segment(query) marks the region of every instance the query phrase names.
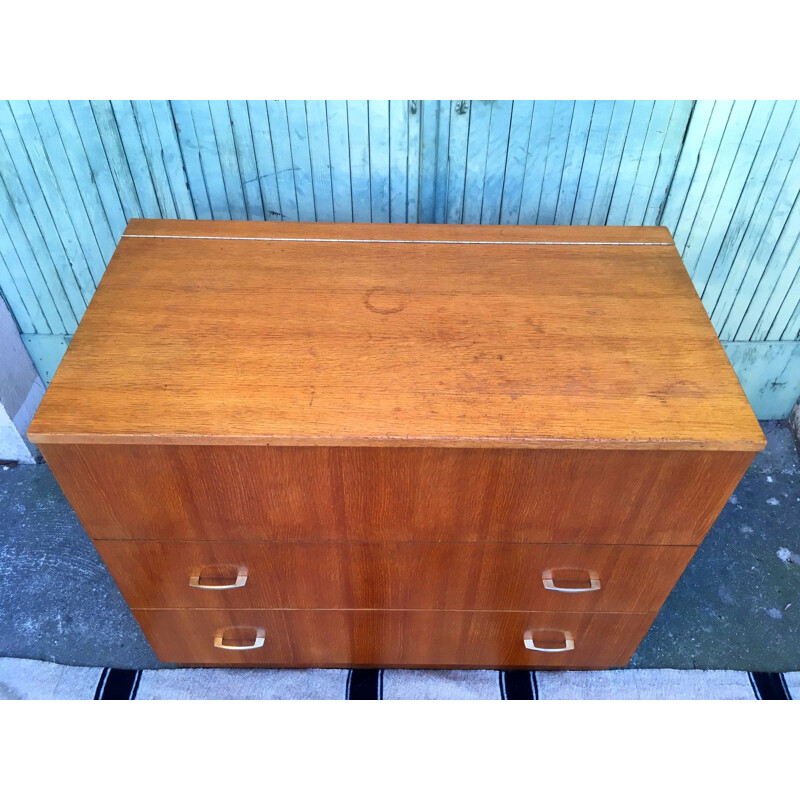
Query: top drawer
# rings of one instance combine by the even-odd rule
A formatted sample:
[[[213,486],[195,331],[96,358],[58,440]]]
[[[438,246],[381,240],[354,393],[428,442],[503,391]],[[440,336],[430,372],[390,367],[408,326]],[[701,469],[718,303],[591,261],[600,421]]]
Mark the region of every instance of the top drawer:
[[[243,446],[47,444],[40,447],[89,535],[96,539],[418,541],[646,544],[699,544],[753,458],[751,451],[477,449],[410,447]]]

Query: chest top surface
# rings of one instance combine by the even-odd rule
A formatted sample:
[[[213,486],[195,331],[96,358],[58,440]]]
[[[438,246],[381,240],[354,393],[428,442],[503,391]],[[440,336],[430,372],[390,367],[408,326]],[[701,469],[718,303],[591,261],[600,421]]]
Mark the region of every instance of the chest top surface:
[[[29,430],[35,442],[79,442],[302,445],[637,448],[760,450],[764,438],[666,228],[334,224],[133,220],[128,226]]]

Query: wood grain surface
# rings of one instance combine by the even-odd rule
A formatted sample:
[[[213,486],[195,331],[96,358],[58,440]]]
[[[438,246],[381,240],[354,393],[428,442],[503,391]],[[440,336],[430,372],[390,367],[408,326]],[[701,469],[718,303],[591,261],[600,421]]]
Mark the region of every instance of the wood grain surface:
[[[245,542],[207,542],[197,543],[96,541],[96,546],[131,608],[304,609],[406,609],[599,611],[648,613],[658,610],[695,551],[692,547],[473,544],[297,542],[287,543]],[[550,570],[559,588],[588,588],[590,576],[600,580],[599,591],[564,593],[545,589],[542,578]],[[229,589],[202,589],[188,585],[192,575],[209,585],[231,584],[238,574],[246,574],[245,586]]]
[[[460,447],[709,449],[758,451],[764,438],[683,265],[666,232],[640,229],[423,226],[357,226],[139,221],[122,240],[29,429],[34,442],[78,442]],[[271,237],[329,238],[335,235],[398,238],[406,241],[259,241],[267,229]],[[208,235],[250,238],[175,238],[178,229]],[[409,238],[422,236],[468,243],[409,243]],[[561,245],[534,243],[538,240],[585,242]],[[510,236],[527,244],[501,243]],[[631,244],[610,244],[626,235]]]
[[[753,452],[652,451],[408,448],[57,445],[46,444],[41,449],[72,506],[90,535],[96,539],[421,541],[500,541],[541,543],[698,544],[726,502],[753,457]]]
[[[625,614],[496,612],[429,610],[373,611],[298,611],[137,610],[133,613],[161,661],[190,664],[312,667],[380,666],[486,668],[603,668],[625,665],[654,619],[655,614]],[[575,650],[562,653],[541,653],[524,648],[525,635],[532,633],[537,646],[559,647],[564,645],[563,631],[571,633],[575,642]],[[266,639],[263,648],[239,651],[214,648],[214,638],[222,635],[224,644],[251,645],[258,632]]]

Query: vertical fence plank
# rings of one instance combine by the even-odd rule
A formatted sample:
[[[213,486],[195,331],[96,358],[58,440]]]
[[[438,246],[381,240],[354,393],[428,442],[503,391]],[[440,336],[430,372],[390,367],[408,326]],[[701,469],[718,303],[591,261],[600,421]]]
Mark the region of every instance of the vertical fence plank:
[[[600,176],[600,173],[614,109],[614,103],[609,101],[596,101],[593,107],[589,129],[575,197],[571,220],[571,224],[578,225],[588,225],[592,207]]]
[[[447,219],[447,196],[449,181],[450,124],[451,110],[451,101],[439,101],[437,116],[437,138],[435,184],[435,223],[444,223]]]
[[[468,142],[472,102],[460,100],[451,102],[447,160],[447,186],[445,206],[445,222],[458,224],[463,221],[468,151]]]
[[[513,101],[506,158],[505,174],[502,193],[499,223],[505,225],[518,225],[522,200],[523,184],[534,105],[533,101]]]
[[[406,223],[408,211],[407,199],[408,195],[408,132],[409,118],[407,101],[394,100],[389,102],[389,209],[391,222]]]
[[[175,123],[170,105],[167,101],[151,101],[150,106],[156,128],[157,138],[160,148],[160,159],[163,164],[177,219],[196,219],[195,206],[190,189],[188,178],[182,155]]]
[[[369,132],[368,107],[367,101],[347,101],[348,133],[350,160],[351,187],[354,222],[368,222],[372,221],[371,198]]]
[[[371,217],[373,222],[390,222],[390,203],[389,190],[390,176],[389,105],[388,101],[368,101],[369,135],[370,182],[371,196]]]
[[[624,149],[635,106],[632,101],[615,101],[597,183],[593,199],[589,220],[589,225],[605,225],[608,218],[615,187],[621,164]]]
[[[267,220],[280,220],[284,218],[278,187],[270,126],[267,114],[267,107],[265,101],[247,101],[247,106],[258,178],[262,200],[263,209]]]
[[[160,211],[160,217],[173,219],[178,217],[168,176],[163,159],[163,147],[151,106],[149,101],[132,101],[132,107],[133,115],[140,139],[143,156]],[[129,153],[129,158],[140,156]]]
[[[408,102],[408,144],[407,167],[407,203],[406,219],[410,224],[419,222],[420,169],[421,139],[421,101],[413,100]]]
[[[481,213],[485,183],[489,135],[493,105],[493,101],[479,101],[473,100],[470,105],[469,118],[469,131],[468,135],[463,207],[461,221],[465,224],[480,224]]]
[[[437,159],[437,143],[439,131],[439,109],[440,105],[438,101],[423,100],[419,101],[420,133],[419,176],[419,222],[427,224],[436,223]]]
[[[645,217],[662,156],[663,148],[675,103],[656,100],[643,142],[641,154],[624,218],[626,225],[642,225]]]
[[[111,106],[116,127],[123,152],[122,156],[127,163],[129,173],[133,181],[143,216],[150,218],[159,218],[162,213],[155,190],[131,102],[113,100]]]
[[[574,105],[567,142],[554,220],[557,225],[570,225],[572,220],[584,161],[594,105],[593,101],[577,101]]]
[[[480,224],[499,224],[509,145],[511,121],[513,106],[512,101],[493,101],[490,121],[480,217]]]
[[[325,101],[305,101],[308,136],[308,142],[316,218],[320,222],[333,222],[334,214],[329,141]]]
[[[185,169],[186,178],[195,214],[197,219],[208,220],[214,219],[200,156],[200,149],[196,130],[194,124],[190,103],[186,101],[170,101],[170,108],[174,121],[180,151],[181,159]]]
[[[351,189],[350,164],[347,105],[345,101],[326,101],[326,110],[333,204],[333,217],[336,222],[353,222],[353,201]]]
[[[232,132],[230,112],[227,101],[209,101],[208,105],[213,133],[209,139],[209,143],[213,140],[216,146],[216,158],[220,167],[229,214],[231,219],[240,220],[248,220],[248,210],[246,205],[241,173]]]
[[[262,220],[266,218],[262,197],[260,177],[256,158],[250,118],[246,101],[228,101],[227,105],[230,121],[230,126],[238,169],[239,179],[242,191],[247,220]]]
[[[295,179],[295,166],[293,161],[287,112],[285,101],[273,101],[266,102],[275,168],[276,179],[280,200],[282,219],[298,221],[301,219],[300,210]],[[304,195],[304,204],[306,199]]]
[[[209,102],[205,101],[190,101],[189,105],[195,132],[197,138],[198,150],[213,220],[225,220],[232,219],[230,206],[223,174]]]
[[[617,172],[607,216],[605,221],[606,225],[623,225],[633,191],[636,175],[646,136],[655,105],[654,101],[635,101],[622,152],[619,168]]]
[[[314,190],[309,147],[305,101],[286,101],[286,109],[293,167],[298,210],[300,221],[317,221]]]
[[[574,102],[558,101],[555,105],[547,152],[542,188],[536,222],[541,225],[554,225],[567,150],[569,135],[575,106]]]
[[[526,159],[519,219],[519,224],[536,224],[538,218],[549,145],[556,106],[555,101],[535,101],[528,143],[528,154]]]

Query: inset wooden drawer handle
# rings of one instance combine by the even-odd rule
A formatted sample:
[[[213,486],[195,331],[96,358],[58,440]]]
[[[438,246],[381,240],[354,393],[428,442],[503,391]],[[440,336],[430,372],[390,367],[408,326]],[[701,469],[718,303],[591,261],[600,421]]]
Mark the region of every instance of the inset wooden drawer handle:
[[[216,635],[214,639],[214,647],[226,650],[238,650],[236,651],[257,649],[263,646],[265,641],[265,631],[260,629],[256,630],[253,638],[254,640],[252,644],[239,645],[223,644],[226,637],[230,638],[232,634],[236,629],[229,629]]]
[[[232,583],[218,584],[199,583],[202,578],[201,574],[190,576],[189,583],[190,587],[208,590],[224,590],[238,588],[245,586],[247,579],[247,570],[243,567],[239,567],[235,578]]]
[[[564,639],[564,647],[541,647],[535,644],[533,637],[533,633],[527,632],[524,637],[524,644],[527,649],[540,652],[555,653],[565,652],[574,650],[574,640],[571,633],[567,632],[560,632]]]
[[[576,587],[560,586],[555,584],[555,580],[553,576],[553,570],[544,570],[542,577],[543,585],[545,589],[564,593],[583,593],[601,590],[601,584],[599,578],[589,575],[589,585]]]

